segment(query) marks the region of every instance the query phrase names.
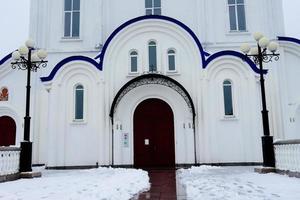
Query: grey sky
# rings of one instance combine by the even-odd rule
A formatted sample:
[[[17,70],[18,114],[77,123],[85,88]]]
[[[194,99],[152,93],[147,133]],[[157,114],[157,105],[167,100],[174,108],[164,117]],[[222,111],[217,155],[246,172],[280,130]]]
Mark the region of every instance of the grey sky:
[[[24,43],[28,36],[29,22],[29,14],[30,0],[1,0],[0,9],[1,10],[0,17],[0,25],[1,29],[0,36],[0,60],[6,55],[10,52],[17,48]],[[285,19],[286,35],[288,36],[300,38],[300,14],[299,10],[300,6],[300,0],[283,0],[284,14]]]

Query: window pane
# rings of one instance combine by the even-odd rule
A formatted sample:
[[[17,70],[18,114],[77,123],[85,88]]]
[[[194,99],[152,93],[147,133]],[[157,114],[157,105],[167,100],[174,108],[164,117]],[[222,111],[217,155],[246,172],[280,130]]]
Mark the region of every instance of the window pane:
[[[152,0],[145,0],[145,7],[148,8],[152,8]]]
[[[237,0],[237,3],[240,4],[244,4],[244,0]]]
[[[174,50],[170,50],[169,49],[168,54],[174,54],[176,52]]]
[[[81,90],[79,89],[83,90],[83,86],[82,85],[78,85],[76,88],[76,90]]]
[[[146,9],[146,15],[152,15],[152,9]]]
[[[161,7],[161,1],[159,0],[154,0],[154,7]]]
[[[152,71],[156,71],[157,69],[157,63],[156,46],[149,46],[149,70]]]
[[[233,108],[232,93],[232,87],[230,86],[225,86],[227,85],[223,86],[224,97],[224,101],[225,115],[233,115]]]
[[[152,46],[156,46],[156,42],[152,41],[148,43],[150,44],[148,45]]]
[[[79,37],[80,21],[80,13],[78,12],[73,12],[73,17],[72,32],[72,37]]]
[[[131,72],[137,72],[137,57],[131,57]]]
[[[235,4],[235,0],[228,0],[228,4]]]
[[[71,22],[71,13],[65,13],[65,17],[64,32],[64,36],[66,37],[70,37],[71,35],[70,36],[71,27],[70,29],[71,25],[70,26]]]
[[[175,55],[170,55],[168,56],[169,64],[169,71],[175,71]]]
[[[73,0],[73,10],[80,10],[80,0]]]
[[[230,24],[230,30],[237,30],[236,15],[235,6],[229,6],[229,10]]]
[[[223,85],[231,85],[231,82],[228,80],[227,80],[223,82]]]
[[[161,15],[161,9],[160,8],[156,8],[155,10],[154,8],[154,15]]]
[[[241,31],[245,31],[246,29],[246,23],[245,14],[245,10],[244,5],[239,5],[237,6],[238,22],[239,30]]]
[[[75,119],[83,119],[83,114],[84,98],[84,90],[76,90],[75,109]]]
[[[72,4],[72,0],[65,0],[65,6],[64,4],[65,11],[71,11]]]

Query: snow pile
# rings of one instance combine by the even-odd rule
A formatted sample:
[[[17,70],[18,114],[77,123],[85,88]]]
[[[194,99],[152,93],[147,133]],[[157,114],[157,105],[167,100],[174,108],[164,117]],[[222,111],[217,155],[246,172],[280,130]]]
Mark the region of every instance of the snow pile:
[[[130,169],[97,168],[97,169],[75,171],[77,170],[67,171],[43,171],[43,178],[31,179],[22,179],[17,181],[4,183],[0,184],[0,200],[41,200],[39,199],[51,200],[127,200],[131,198],[135,195],[150,188],[148,173],[142,170]]]
[[[188,199],[197,200],[275,200],[296,200],[300,199],[300,179],[294,178],[276,174],[265,174],[265,175],[254,173],[253,168],[245,167],[220,167],[203,166],[199,167],[193,167],[190,169],[182,169],[178,170],[178,182],[183,185],[186,190],[186,192]]]

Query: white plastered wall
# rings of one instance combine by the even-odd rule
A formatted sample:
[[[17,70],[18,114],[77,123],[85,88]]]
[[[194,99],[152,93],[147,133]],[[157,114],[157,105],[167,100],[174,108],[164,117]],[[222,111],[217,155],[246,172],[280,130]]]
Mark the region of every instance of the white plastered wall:
[[[97,161],[101,165],[107,165],[106,154],[107,143],[105,139],[103,108],[103,82],[99,71],[93,67],[83,62],[68,63],[59,71],[51,86],[48,86],[49,94],[49,109],[47,137],[48,144],[46,148],[50,149],[48,152],[47,166],[71,166],[92,165],[96,165]],[[74,88],[76,84],[82,84],[84,87],[84,121],[78,122],[74,122]]]

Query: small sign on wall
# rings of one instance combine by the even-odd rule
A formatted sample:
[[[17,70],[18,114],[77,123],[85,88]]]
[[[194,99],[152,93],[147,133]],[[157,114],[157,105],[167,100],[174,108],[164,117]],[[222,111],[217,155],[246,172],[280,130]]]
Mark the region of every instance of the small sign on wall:
[[[129,133],[123,133],[123,146],[124,148],[128,148],[129,146]]]

